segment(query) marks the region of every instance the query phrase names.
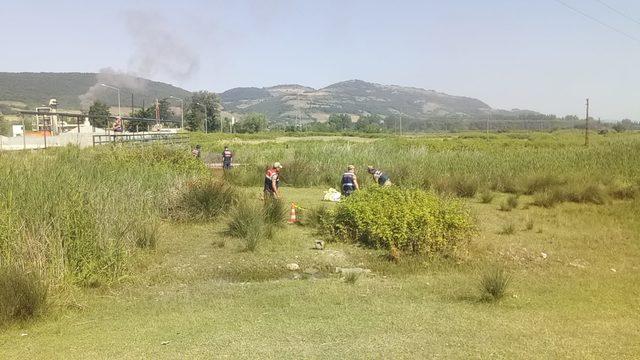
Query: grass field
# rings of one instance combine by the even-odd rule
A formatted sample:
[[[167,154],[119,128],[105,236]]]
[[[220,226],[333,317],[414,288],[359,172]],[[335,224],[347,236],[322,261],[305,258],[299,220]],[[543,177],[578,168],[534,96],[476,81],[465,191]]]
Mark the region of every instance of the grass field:
[[[509,212],[499,209],[511,194],[496,190],[486,204],[480,193],[463,199],[477,219],[479,230],[465,253],[455,259],[423,259],[406,256],[397,265],[385,259],[386,252],[342,243],[328,243],[325,251],[314,250],[315,231],[309,226],[288,225],[276,231],[274,238],[261,240],[255,252],[247,251],[240,240],[225,235],[227,216],[198,224],[161,220],[155,250],[137,251],[121,279],[95,288],[70,286],[52,294],[48,311],[37,319],[8,324],[0,332],[0,358],[326,358],[602,358],[631,359],[640,357],[640,217],[640,198],[631,195],[622,200],[607,195],[604,204],[568,201],[547,208],[531,205],[537,194],[520,192],[517,206]],[[472,138],[443,140],[437,138],[377,139],[356,153],[358,166],[374,160],[375,151],[399,144],[413,148],[415,163],[446,165],[445,159],[463,159],[462,171],[451,162],[451,172],[478,172],[479,188],[489,188],[493,173],[513,168],[522,183],[538,169],[568,168],[556,175],[564,178],[563,187],[572,186],[579,177],[572,160],[593,165],[580,174],[596,174],[605,187],[607,178],[634,184],[638,180],[636,167],[640,137],[632,133],[595,140],[591,149],[581,149],[578,134],[556,135],[569,144],[565,146],[538,134],[528,141],[538,144],[533,148],[508,135],[485,139]],[[322,163],[325,155],[337,146],[357,146],[346,139],[286,141],[287,148],[266,141],[266,155],[258,153],[260,145],[213,137],[193,139],[209,148],[231,142],[240,162],[255,163],[256,167],[275,160],[294,162],[301,147],[320,150],[326,144],[329,148],[307,162]],[[498,302],[483,301],[479,287],[480,275],[496,265],[505,268],[512,279],[504,299]],[[284,197],[307,210],[319,205],[326,183],[306,184],[283,188]],[[334,272],[335,267],[371,269],[371,273],[350,281]],[[533,159],[556,152],[559,163],[526,170]],[[390,159],[385,159],[398,182],[419,184],[417,179],[399,172]],[[490,160],[499,169],[473,170],[470,158]],[[260,187],[242,186],[247,201],[259,204]],[[250,185],[248,170],[240,171],[235,181]],[[513,149],[518,155],[499,156],[504,148]],[[415,143],[425,144],[431,151],[421,153]],[[301,268],[293,272],[285,267],[293,262]],[[450,141],[441,149],[432,144]]]

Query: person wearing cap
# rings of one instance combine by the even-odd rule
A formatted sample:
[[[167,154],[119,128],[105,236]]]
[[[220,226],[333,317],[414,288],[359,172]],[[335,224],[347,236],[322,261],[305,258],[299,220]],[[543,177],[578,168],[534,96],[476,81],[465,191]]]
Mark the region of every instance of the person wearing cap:
[[[283,166],[279,162],[275,162],[272,167],[267,170],[265,175],[264,188],[265,199],[268,197],[279,198],[279,173]]]
[[[371,166],[368,166],[368,173],[372,175],[376,183],[381,186],[388,186],[392,185],[388,175],[385,174],[381,171],[376,169]]]
[[[347,170],[342,176],[341,184],[342,194],[343,196],[347,197],[353,193],[354,191],[359,190],[359,186],[357,180],[355,172],[355,166],[351,165],[348,165]]]
[[[200,158],[201,154],[201,147],[198,143],[192,151],[192,155],[197,158]]]
[[[223,169],[227,170],[231,168],[231,166],[233,154],[228,148],[226,145],[222,154],[223,160]]]

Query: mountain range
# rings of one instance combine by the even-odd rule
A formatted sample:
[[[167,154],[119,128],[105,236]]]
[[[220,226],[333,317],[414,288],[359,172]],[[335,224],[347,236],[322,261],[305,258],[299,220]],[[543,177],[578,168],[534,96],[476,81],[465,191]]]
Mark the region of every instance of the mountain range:
[[[219,94],[225,116],[241,115],[253,112],[265,113],[270,121],[291,123],[296,122],[325,121],[332,113],[346,113],[355,118],[369,114],[378,114],[384,116],[404,116],[415,119],[462,117],[473,118],[483,118],[489,114],[512,115],[539,113],[523,110],[495,110],[480,100],[468,97],[450,95],[432,90],[394,85],[383,85],[357,80],[348,80],[319,89],[293,84],[259,88],[255,87],[232,88]],[[139,107],[144,99],[148,105],[156,98],[165,98],[171,96],[187,99],[191,93],[187,90],[168,84],[149,80],[129,75],[110,72],[102,73],[12,73],[0,72],[0,111],[7,112],[21,108],[30,108],[46,104],[50,98],[56,98],[60,107],[66,109],[86,108],[93,100],[99,100],[113,106],[117,105],[116,91],[98,84],[103,83],[120,88],[122,106],[130,106],[132,93],[135,107]]]

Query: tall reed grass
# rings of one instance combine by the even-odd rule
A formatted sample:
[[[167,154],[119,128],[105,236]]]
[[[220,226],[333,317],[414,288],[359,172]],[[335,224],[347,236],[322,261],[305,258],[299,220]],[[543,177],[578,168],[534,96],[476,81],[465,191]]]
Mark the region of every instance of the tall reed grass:
[[[216,150],[225,144],[231,146],[236,154],[234,160],[241,164],[229,174],[229,180],[236,184],[251,186],[261,185],[265,167],[277,160],[285,164],[282,173],[283,185],[337,187],[346,164],[354,164],[358,171],[360,181],[364,186],[372,182],[365,170],[367,165],[373,165],[391,176],[392,182],[405,186],[425,188],[430,187],[464,196],[473,196],[478,189],[490,189],[506,193],[531,194],[547,191],[554,187],[582,183],[585,178],[593,184],[636,184],[640,178],[640,135],[632,133],[593,137],[590,147],[584,147],[582,134],[568,131],[551,134],[546,133],[526,134],[514,137],[509,134],[501,134],[490,137],[482,137],[447,135],[438,136],[388,137],[379,139],[335,138],[329,137],[321,139],[290,138],[286,142],[266,137],[260,140],[258,134],[250,138],[207,137],[197,140],[209,149]],[[617,196],[623,197],[634,192],[615,190]]]
[[[152,248],[155,244],[159,219],[159,208],[170,186],[180,177],[201,173],[204,167],[192,159],[187,151],[156,146],[135,148],[131,147],[107,147],[82,150],[72,147],[36,152],[0,154],[0,265],[32,269],[50,284],[59,284],[67,281],[84,286],[96,286],[113,281],[127,269],[131,253],[138,248]]]

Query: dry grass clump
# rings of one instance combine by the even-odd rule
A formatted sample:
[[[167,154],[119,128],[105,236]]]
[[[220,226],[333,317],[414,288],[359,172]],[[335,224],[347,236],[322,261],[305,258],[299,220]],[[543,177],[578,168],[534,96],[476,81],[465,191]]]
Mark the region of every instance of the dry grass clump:
[[[507,291],[508,287],[511,282],[511,277],[503,267],[491,267],[484,272],[481,276],[479,286],[482,300],[492,302],[498,301],[503,298]]]
[[[488,190],[487,190],[480,192],[480,202],[486,204],[488,204],[492,202],[495,196],[496,195],[492,192]]]
[[[238,194],[236,188],[226,182],[210,176],[206,176],[188,181],[179,186],[177,190],[170,198],[165,213],[168,218],[179,221],[210,221],[229,211],[238,201]]]
[[[516,195],[509,195],[504,201],[500,203],[499,210],[504,211],[510,211],[518,207],[519,201],[519,197]]]
[[[13,266],[4,266],[0,268],[0,325],[16,320],[24,320],[38,315],[42,310],[46,304],[47,292],[47,288],[38,275],[32,272],[27,272],[23,269]]]

